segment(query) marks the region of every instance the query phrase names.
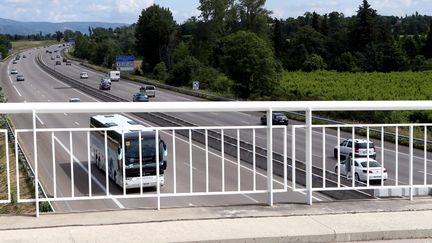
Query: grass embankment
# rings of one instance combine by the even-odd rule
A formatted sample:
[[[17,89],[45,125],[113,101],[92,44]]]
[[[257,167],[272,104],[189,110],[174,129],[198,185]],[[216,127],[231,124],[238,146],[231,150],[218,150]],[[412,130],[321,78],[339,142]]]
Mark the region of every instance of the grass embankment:
[[[37,47],[44,46],[48,46],[60,43],[55,40],[51,40],[37,41],[30,41],[24,40],[26,41],[15,41],[11,42],[14,53],[16,53],[20,52],[24,50],[31,49]]]
[[[9,204],[0,205],[0,214],[29,214],[35,212],[35,203],[17,203],[16,186],[16,180],[15,173],[16,175],[15,158],[14,150],[11,145],[9,148],[10,160],[10,174],[12,197],[12,202]],[[0,134],[0,200],[7,200],[7,177],[6,158],[5,143],[4,134]],[[34,197],[33,189],[29,184],[24,172],[23,173],[23,168],[20,168],[20,198],[30,198]]]

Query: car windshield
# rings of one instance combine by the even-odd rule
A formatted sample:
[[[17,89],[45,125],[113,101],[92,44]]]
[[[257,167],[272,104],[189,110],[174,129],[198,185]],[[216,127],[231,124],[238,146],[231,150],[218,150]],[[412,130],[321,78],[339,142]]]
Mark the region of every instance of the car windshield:
[[[355,146],[355,148],[362,149],[367,149],[367,143],[356,143]],[[371,142],[369,142],[369,148],[375,148],[373,143]]]
[[[279,119],[282,120],[287,118],[283,115],[279,115],[274,118]]]
[[[379,163],[376,161],[369,161],[369,167],[381,167],[380,163]],[[363,162],[361,163],[362,167],[366,168],[367,166],[367,162]]]

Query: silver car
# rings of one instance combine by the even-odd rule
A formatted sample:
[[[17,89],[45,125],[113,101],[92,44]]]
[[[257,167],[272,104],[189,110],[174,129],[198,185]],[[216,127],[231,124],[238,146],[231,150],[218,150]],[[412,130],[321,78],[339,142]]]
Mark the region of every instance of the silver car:
[[[361,157],[367,157],[367,156],[371,157],[375,159],[376,157],[376,150],[374,145],[373,142],[369,141],[369,150],[367,150],[368,146],[368,141],[364,139],[355,139],[354,153],[354,157],[356,158]],[[334,148],[334,158],[338,158],[338,150],[340,146],[340,154],[341,158],[353,157],[352,156],[353,152],[352,145],[352,139],[348,139],[343,141],[340,145],[341,146],[336,145]]]

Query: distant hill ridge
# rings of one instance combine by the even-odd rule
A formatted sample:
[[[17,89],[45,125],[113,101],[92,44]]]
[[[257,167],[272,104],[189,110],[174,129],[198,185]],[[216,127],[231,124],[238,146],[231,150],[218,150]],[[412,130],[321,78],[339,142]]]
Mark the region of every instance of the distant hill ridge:
[[[61,22],[57,23],[49,22],[23,22],[0,18],[0,34],[20,35],[24,35],[39,34],[41,31],[43,35],[56,33],[54,32],[59,31],[63,31],[67,29],[74,31],[79,31],[83,33],[88,33],[88,27],[94,28],[98,27],[107,28],[115,28],[124,26],[128,26],[128,24],[120,23],[93,22]]]

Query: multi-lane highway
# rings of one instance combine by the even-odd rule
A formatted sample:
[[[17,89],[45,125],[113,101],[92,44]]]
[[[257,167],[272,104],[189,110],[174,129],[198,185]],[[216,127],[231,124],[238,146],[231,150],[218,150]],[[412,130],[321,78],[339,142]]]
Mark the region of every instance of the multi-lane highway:
[[[236,125],[240,126],[249,125],[258,125],[262,114],[237,112],[238,113],[192,113],[186,114],[176,113],[175,116],[200,126],[205,126],[214,125],[219,126]],[[396,150],[395,143],[384,142],[384,164],[389,173],[389,179],[385,185],[397,184],[404,185],[409,184],[409,149],[405,146],[399,146]],[[71,69],[65,66],[57,70],[68,76],[74,77],[79,81],[78,74],[82,71],[89,71],[90,79],[83,81],[97,87],[100,79],[104,74],[87,69],[75,62]],[[113,90],[110,92],[117,96],[127,99],[131,99],[133,93],[139,89],[140,85],[134,82],[122,79],[119,83],[114,83]],[[337,142],[336,131],[327,128],[328,135],[326,137],[326,154],[325,163],[327,169],[333,171],[337,160],[333,158],[333,149]],[[423,183],[424,175],[424,151],[415,149],[414,152],[413,167],[414,184],[419,184]],[[313,136],[313,164],[318,167],[322,167],[323,163],[322,154],[322,130],[316,129]],[[169,101],[199,101],[200,99],[168,91],[159,92],[155,100],[160,102]],[[305,161],[305,138],[304,130],[298,130],[296,138],[296,160]],[[274,131],[274,141],[273,148],[275,152],[283,154],[283,134],[281,129]],[[263,129],[257,131],[255,138],[258,146],[265,148],[267,140],[265,131],[267,130]],[[372,139],[375,143],[378,155],[377,156],[378,161],[382,161],[381,154],[381,141],[376,139]],[[250,142],[253,140],[250,132],[241,132],[241,139]],[[352,133],[341,132],[341,140],[352,137]],[[427,159],[427,171],[432,171],[429,165],[431,161]],[[231,136],[235,136],[235,131],[228,132]],[[432,158],[432,154],[427,152],[427,158]],[[45,59],[47,63],[51,63],[47,55]],[[288,142],[288,151],[291,151],[291,144]],[[398,166],[396,169],[396,153],[398,158]],[[432,175],[426,172],[427,180]],[[290,141],[291,136],[289,128],[288,140]],[[365,138],[360,136],[356,136],[356,138]],[[291,124],[296,124],[296,122],[291,121]]]
[[[28,58],[23,58],[16,64],[7,62],[1,66],[2,85],[9,102],[66,102],[72,97],[78,97],[83,102],[99,102],[94,98],[75,89],[46,73],[36,63],[36,58],[39,54],[44,63],[53,67],[56,71],[96,88],[104,74],[87,69],[74,62],[69,66],[64,65],[56,66],[55,62],[58,58],[51,59],[52,54],[46,53],[44,48],[25,52]],[[56,172],[56,193],[58,197],[70,196],[73,190],[76,195],[86,195],[88,191],[88,168],[86,138],[84,133],[73,134],[74,176],[74,186],[71,185],[69,138],[69,133],[56,133],[54,137],[56,156],[56,166],[52,166],[52,138],[50,133],[38,134],[39,171],[42,183],[50,195],[54,195],[54,184],[53,167]],[[194,124],[204,126],[236,126],[257,125],[261,114],[238,112],[234,113],[176,113],[171,115]],[[82,201],[61,203],[54,203],[57,211],[70,211],[146,207],[156,207],[153,199],[116,199],[114,200]],[[265,195],[178,197],[162,200],[162,206],[218,205],[225,204],[264,203],[268,200]],[[179,135],[176,139],[176,192],[186,192],[190,189],[189,178],[189,141]],[[73,128],[77,127],[88,128],[90,114],[59,114],[55,115],[38,115],[37,127],[53,128],[58,127]],[[194,192],[201,192],[205,190],[205,158],[203,144],[193,143],[193,184]],[[209,171],[210,191],[217,191],[221,189],[221,152],[212,150],[209,157]],[[103,91],[131,101],[133,94],[139,90],[140,84],[122,79],[113,83],[111,91]],[[385,166],[390,174],[386,185],[395,184],[396,174],[395,162],[396,154],[394,144],[386,142],[384,146]],[[237,163],[235,158],[225,156],[225,180],[226,190],[237,190]],[[408,184],[408,167],[409,155],[407,147],[399,146],[397,155],[399,159],[398,172],[398,184]],[[177,101],[182,102],[198,102],[200,99],[168,91],[158,90],[155,98],[151,102]],[[333,157],[333,148],[338,140],[334,131],[327,129],[325,166],[332,172],[336,161]],[[323,167],[322,151],[322,137],[321,130],[316,129],[313,134],[313,162],[316,167]],[[91,165],[93,194],[98,195],[105,194],[105,175]],[[424,177],[424,162],[423,151],[415,149],[414,166],[415,183],[421,183]],[[241,189],[246,190],[251,189],[253,177],[251,165],[242,162],[241,175]],[[305,152],[304,129],[296,131],[296,160],[305,161]],[[276,195],[275,202],[305,202],[305,194],[290,192]],[[12,117],[15,128],[32,128],[31,115],[16,115]],[[274,131],[273,151],[283,154],[283,134],[280,129]],[[162,192],[173,192],[173,164],[169,164],[166,173],[167,184],[162,188]],[[31,159],[33,149],[32,142],[32,133],[22,134],[25,149]],[[266,138],[265,129],[258,129],[255,138],[258,146],[266,148]],[[266,189],[266,172],[258,169],[257,180],[257,188]],[[12,68],[18,69],[19,73],[25,75],[26,81],[17,83],[14,75],[9,74]],[[252,131],[241,131],[241,141],[252,142]],[[123,193],[122,189],[110,181],[109,192],[115,195]],[[173,148],[171,134],[163,132],[162,137],[167,143],[169,148]],[[89,79],[81,80],[78,75],[83,71],[89,72]],[[374,141],[378,151],[377,159],[381,161],[381,149],[379,141]],[[274,188],[281,188],[282,178],[275,177]],[[288,151],[291,151],[291,129],[288,129]],[[327,197],[316,194],[314,200],[331,200]],[[352,134],[342,132],[342,138],[350,138]],[[231,136],[236,137],[236,131],[225,131]],[[50,51],[59,50],[58,46],[51,46]],[[432,171],[429,160],[427,160],[428,171]],[[169,153],[168,161],[172,161],[173,154]],[[145,193],[155,193],[147,189]],[[432,158],[430,153],[427,153],[428,158]],[[141,121],[149,125],[147,121]]]
[[[88,175],[87,152],[85,134],[73,134],[74,168],[74,184],[71,188],[71,178],[69,147],[69,134],[59,132],[54,135],[56,158],[56,166],[52,166],[52,138],[50,133],[38,133],[38,149],[39,173],[42,183],[49,194],[54,196],[54,184],[53,167],[56,172],[56,191],[57,197],[67,197],[71,195],[72,187],[76,196],[88,194]],[[7,63],[1,67],[3,86],[9,102],[66,102],[71,97],[79,97],[82,102],[98,102],[95,99],[62,83],[40,69],[35,62],[36,55],[40,54],[46,57],[44,49],[26,51],[27,58],[23,58],[16,64]],[[56,211],[71,211],[147,207],[155,207],[154,200],[144,199],[117,199],[115,200],[81,201],[77,202],[55,203]],[[162,206],[218,205],[225,204],[264,203],[268,200],[265,195],[242,195],[238,196],[180,197],[173,199],[162,200]],[[60,115],[38,115],[37,125],[42,128],[67,127],[71,128],[80,127],[89,128],[89,117],[94,114],[62,114]],[[190,189],[189,180],[189,154],[181,151],[188,151],[189,142],[180,136],[176,139],[177,177],[177,192],[186,192]],[[193,187],[195,192],[202,192],[205,188],[205,175],[203,146],[199,144],[194,144],[193,151],[194,156],[193,171],[194,176]],[[221,157],[217,151],[211,151],[209,158],[210,184],[210,191],[220,191],[221,179],[221,173],[220,169]],[[226,190],[235,190],[237,186],[237,166],[236,159],[226,156],[225,163],[225,180]],[[92,165],[92,186],[94,195],[104,194],[105,176]],[[138,85],[121,81],[113,85],[113,90],[129,97],[138,90]],[[249,164],[242,164],[241,175],[242,191],[252,187],[252,171]],[[275,199],[276,202],[305,202],[304,194],[290,192],[278,195]],[[18,115],[11,117],[16,129],[31,128],[31,115]],[[166,173],[167,184],[162,188],[162,192],[173,192],[173,171],[172,164],[169,164]],[[31,133],[21,135],[24,147],[30,158],[32,158],[33,150]],[[171,97],[180,101],[191,100],[178,94],[178,99],[173,93],[158,91],[156,100],[167,100]],[[74,63],[72,66],[58,65],[55,70],[70,72],[71,76],[79,77],[80,70]],[[258,170],[257,179],[257,189],[266,189],[265,172]],[[15,81],[15,76],[9,74],[12,68],[18,69],[19,73],[25,75],[26,80],[22,82]],[[109,192],[114,195],[122,193],[122,189],[110,181]],[[101,75],[89,71],[90,79],[84,82],[94,82],[95,87]],[[169,148],[172,147],[170,135],[162,134],[162,138],[167,142]],[[282,178],[276,178],[275,187],[281,189]],[[326,199],[317,196],[316,200]],[[173,156],[170,152],[169,162]],[[145,193],[154,193],[152,190]],[[51,60],[45,60],[48,64]]]

